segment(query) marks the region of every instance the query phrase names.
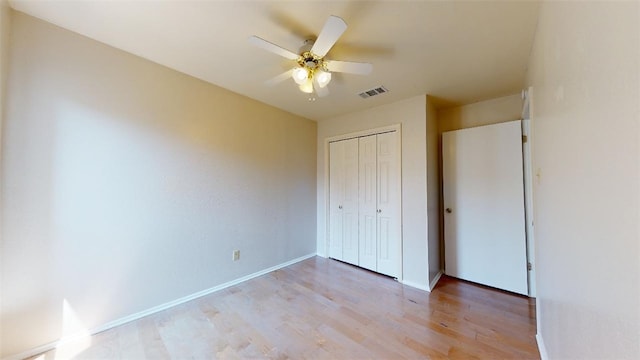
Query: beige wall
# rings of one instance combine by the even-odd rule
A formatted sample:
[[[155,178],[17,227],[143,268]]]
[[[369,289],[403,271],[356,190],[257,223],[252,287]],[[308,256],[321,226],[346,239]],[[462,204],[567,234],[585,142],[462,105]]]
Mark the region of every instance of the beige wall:
[[[550,359],[640,359],[640,235],[639,202],[640,156],[639,152],[640,118],[640,2],[544,2],[542,6],[528,74],[533,90],[532,123],[534,174],[534,213],[537,271],[538,331]]]
[[[0,160],[2,157],[2,125],[5,114],[6,94],[6,82],[8,75],[9,34],[10,32],[11,10],[6,0],[0,0]],[[0,209],[0,229],[2,228],[1,219],[1,206]],[[2,180],[1,172],[2,170],[0,166],[0,185]]]
[[[11,10],[6,0],[0,0],[0,190],[4,181],[3,174],[2,158],[4,157],[4,151],[3,147],[4,139],[4,129],[6,106],[6,84],[8,76],[9,33],[10,32]],[[5,210],[0,205],[0,314],[2,314],[2,308],[5,296],[5,292],[2,286],[5,277],[4,270],[4,248],[3,219],[2,212]],[[1,335],[4,330],[0,326],[0,358],[4,353],[4,339],[1,338]],[[0,192],[0,202],[2,195]]]
[[[27,16],[13,12],[11,62],[7,116],[4,125],[2,176],[2,262],[1,356],[8,356],[57,339],[62,335],[103,324],[264,269],[315,252],[316,214],[316,123],[257,102]],[[241,260],[231,262],[233,249],[241,249]],[[73,311],[78,321],[70,320]]]
[[[438,118],[436,109],[433,104],[430,96],[426,96],[427,132],[426,130],[427,152],[427,201],[428,235],[429,273],[429,279],[430,285],[443,268],[443,262],[442,251],[443,249],[441,237],[440,216],[440,168],[438,159],[439,147]]]
[[[428,121],[426,111],[425,96],[418,96],[409,99],[321,121],[318,125],[317,174],[318,189],[317,196],[317,212],[318,220],[317,235],[319,255],[326,256],[326,227],[325,140],[330,137],[400,123],[402,127],[402,199],[403,267],[403,280],[409,284],[426,289],[429,283],[428,251],[427,244],[427,173],[426,166],[427,162],[426,125]]]
[[[10,23],[11,19],[10,17],[11,11],[7,1],[5,0],[0,0],[0,118],[4,112],[4,99],[8,66],[8,58],[9,50],[8,52],[9,43]]]
[[[521,114],[523,102],[520,93],[508,96],[479,102],[461,106],[441,109],[438,112],[438,125],[440,133],[447,131],[455,130],[516,120],[521,118]]]

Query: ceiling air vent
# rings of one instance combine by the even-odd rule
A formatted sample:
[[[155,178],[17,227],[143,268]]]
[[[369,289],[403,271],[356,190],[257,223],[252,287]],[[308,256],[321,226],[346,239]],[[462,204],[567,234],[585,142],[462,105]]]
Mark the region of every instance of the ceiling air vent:
[[[390,90],[386,89],[384,86],[380,86],[369,90],[367,90],[358,94],[361,98],[365,99],[374,96],[385,93],[386,93]]]

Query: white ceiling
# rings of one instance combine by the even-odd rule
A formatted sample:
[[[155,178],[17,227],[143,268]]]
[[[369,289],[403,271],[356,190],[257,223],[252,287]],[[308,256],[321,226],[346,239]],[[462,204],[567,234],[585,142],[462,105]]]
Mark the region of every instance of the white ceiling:
[[[12,0],[13,8],[83,35],[257,100],[308,118],[318,120],[423,94],[434,95],[438,106],[459,105],[515,93],[524,87],[526,68],[537,22],[538,3],[527,1],[302,1],[91,1],[36,1]],[[341,16],[349,27],[326,58],[337,60],[371,62],[374,67],[372,74],[365,76],[337,74],[329,85],[331,95],[311,103],[290,79],[271,88],[264,85],[265,81],[281,73],[293,65],[290,61],[251,45],[246,39],[251,35],[256,35],[296,52],[306,38],[317,35],[329,15]],[[391,92],[362,100],[356,93],[384,84]]]

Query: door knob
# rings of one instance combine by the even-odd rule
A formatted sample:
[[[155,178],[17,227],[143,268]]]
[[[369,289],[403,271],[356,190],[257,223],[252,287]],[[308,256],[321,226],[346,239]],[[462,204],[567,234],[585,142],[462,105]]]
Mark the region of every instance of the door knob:
[[[341,209],[343,208],[342,205],[339,205],[338,208]]]
[[[446,213],[452,213],[452,209],[450,208],[446,208],[445,212],[446,210]]]
[[[383,210],[379,209],[378,208],[377,213],[381,213],[382,211]]]

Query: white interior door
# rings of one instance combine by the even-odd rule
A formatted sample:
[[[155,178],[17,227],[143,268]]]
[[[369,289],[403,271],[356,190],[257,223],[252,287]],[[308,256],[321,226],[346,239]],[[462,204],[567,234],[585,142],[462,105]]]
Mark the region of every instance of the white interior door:
[[[401,230],[400,226],[401,212],[400,206],[401,186],[400,166],[401,162],[399,148],[399,137],[397,132],[390,132],[377,135],[377,236],[377,272],[394,277],[400,277],[401,268]]]
[[[442,134],[443,154],[443,196],[445,212],[445,270],[448,275],[522,294],[527,294],[527,278],[522,151],[520,120],[505,123],[447,132]]]
[[[359,204],[359,266],[375,271],[377,271],[377,146],[376,135],[359,138],[359,174],[360,178],[359,183],[359,195],[360,199]]]

